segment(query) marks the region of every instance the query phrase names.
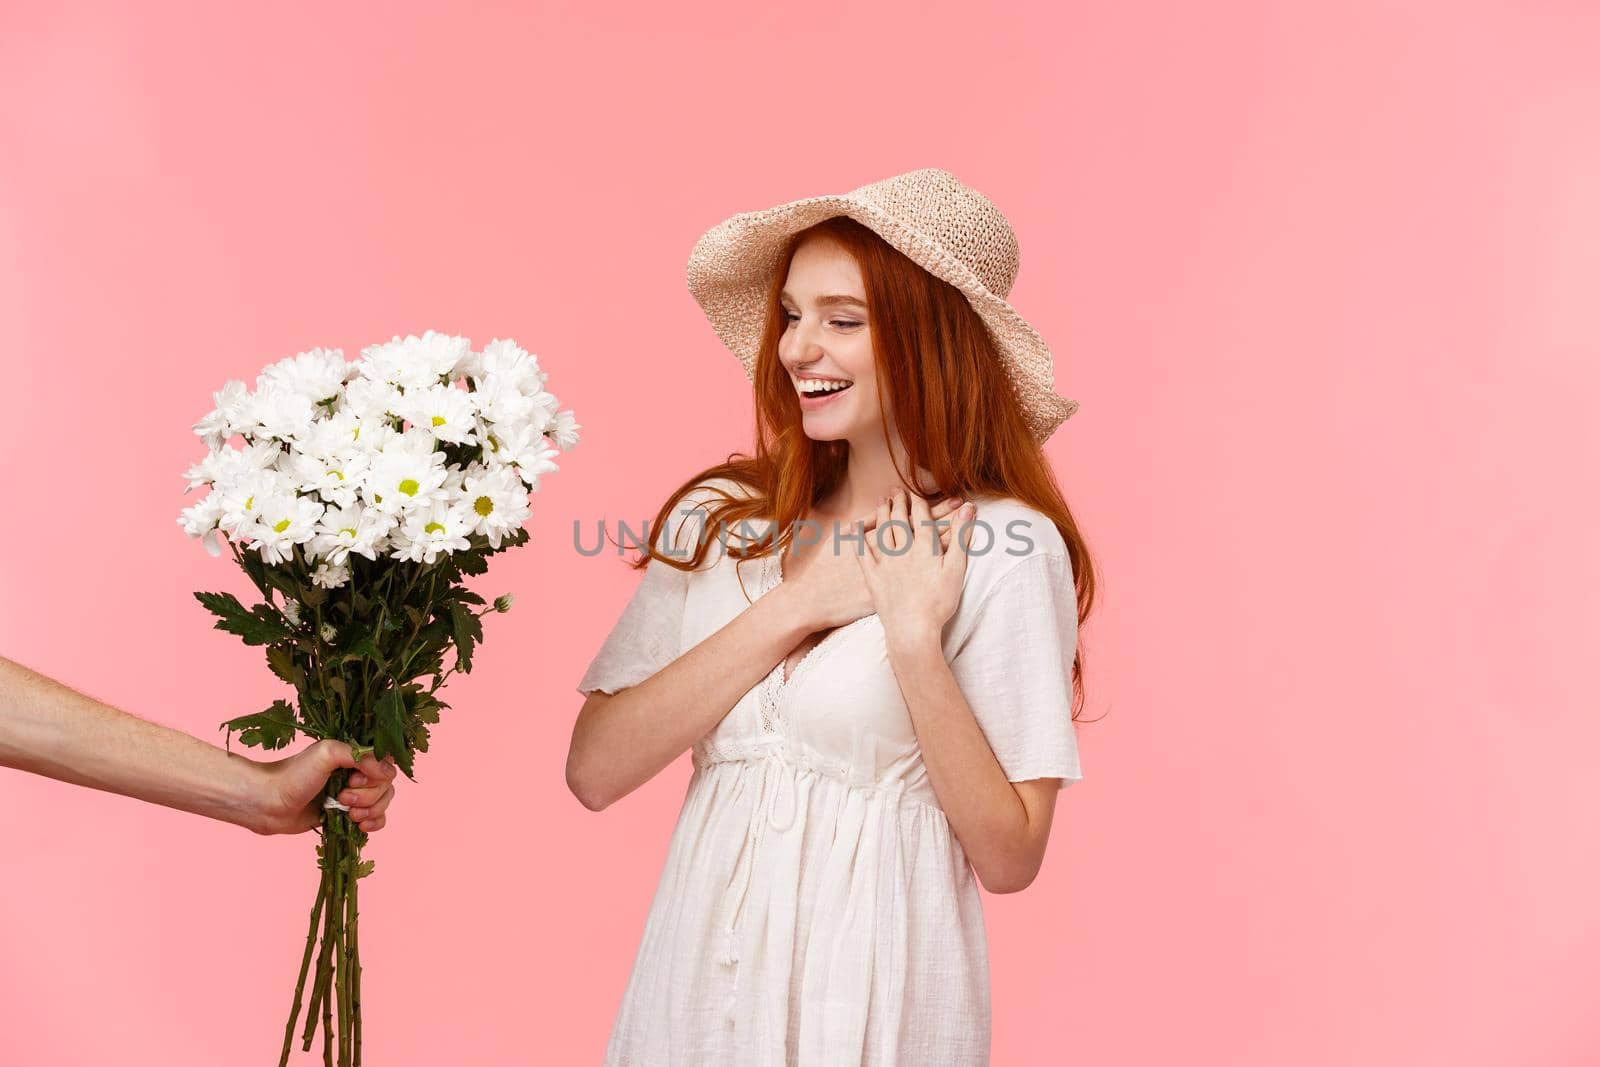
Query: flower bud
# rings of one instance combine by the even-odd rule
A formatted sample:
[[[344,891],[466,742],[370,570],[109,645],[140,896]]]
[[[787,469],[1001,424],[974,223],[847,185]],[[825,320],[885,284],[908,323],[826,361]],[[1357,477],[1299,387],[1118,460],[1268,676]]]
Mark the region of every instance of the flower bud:
[[[496,612],[503,613],[510,611],[513,601],[513,595],[508,593],[500,596],[494,600],[493,605]]]

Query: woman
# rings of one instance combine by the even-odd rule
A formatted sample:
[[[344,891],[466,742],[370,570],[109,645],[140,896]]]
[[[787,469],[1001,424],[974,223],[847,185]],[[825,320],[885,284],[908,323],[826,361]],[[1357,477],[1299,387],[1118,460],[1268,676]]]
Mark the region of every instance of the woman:
[[[632,791],[691,747],[694,770],[607,1051],[607,1064],[912,1065],[986,1064],[991,1040],[988,965],[978,882],[994,893],[1022,890],[1040,869],[1060,785],[1081,778],[1072,715],[1080,677],[1076,631],[1093,598],[1088,555],[1039,446],[1078,406],[1052,392],[1051,358],[1041,339],[1004,301],[1017,270],[1016,238],[995,205],[941,169],[923,169],[834,195],[735,216],[703,235],[689,262],[689,287],[756,386],[757,450],[689,478],[658,513],[641,583],[577,687],[588,696],[575,725],[566,773],[571,790],[595,811]]]

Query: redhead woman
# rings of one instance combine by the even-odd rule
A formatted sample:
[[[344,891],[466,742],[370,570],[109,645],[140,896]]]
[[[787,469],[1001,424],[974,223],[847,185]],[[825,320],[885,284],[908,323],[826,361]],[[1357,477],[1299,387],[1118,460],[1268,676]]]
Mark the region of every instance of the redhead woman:
[[[930,168],[728,219],[701,236],[689,261],[689,287],[754,384],[755,452],[693,475],[664,503],[653,524],[639,585],[577,686],[585,696],[568,752],[567,783],[586,808],[604,810],[690,750],[694,769],[605,1054],[610,1066],[986,1065],[990,1048],[989,967],[980,892],[1020,892],[1041,870],[1061,787],[1081,777],[1073,716],[1082,695],[1077,632],[1094,596],[1089,556],[1040,446],[1078,406],[1054,393],[1051,355],[1040,337],[1006,302],[1019,262],[1013,228],[989,200],[942,169]]]

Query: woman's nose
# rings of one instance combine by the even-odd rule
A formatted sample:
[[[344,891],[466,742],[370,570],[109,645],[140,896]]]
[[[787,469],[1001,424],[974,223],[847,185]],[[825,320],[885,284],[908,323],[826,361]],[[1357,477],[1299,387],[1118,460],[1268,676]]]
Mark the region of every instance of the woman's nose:
[[[814,338],[813,328],[807,325],[803,319],[794,323],[783,338],[788,362],[791,370],[797,370],[816,361],[823,353]]]

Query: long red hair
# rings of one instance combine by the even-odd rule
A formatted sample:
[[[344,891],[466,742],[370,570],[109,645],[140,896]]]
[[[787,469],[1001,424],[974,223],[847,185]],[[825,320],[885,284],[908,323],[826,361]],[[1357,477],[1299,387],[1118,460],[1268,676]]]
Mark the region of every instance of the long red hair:
[[[697,544],[688,558],[658,553],[647,538],[632,566],[643,569],[652,557],[684,570],[699,568],[719,529],[738,530],[741,520],[764,524],[774,518],[770,535],[759,541],[724,541],[728,556],[744,560],[783,551],[791,540],[796,523],[839,484],[846,474],[848,446],[845,441],[813,441],[804,434],[797,395],[776,353],[785,322],[778,299],[794,252],[806,237],[821,233],[842,245],[858,263],[866,292],[880,404],[891,404],[900,438],[913,468],[931,471],[933,486],[917,486],[909,472],[899,471],[902,480],[928,499],[992,495],[1012,497],[1051,518],[1066,544],[1075,580],[1079,626],[1091,616],[1096,573],[1088,549],[1039,444],[1033,439],[995,346],[981,318],[959,289],[931,274],[882,240],[874,231],[846,216],[833,216],[791,236],[772,276],[767,302],[769,310],[754,372],[756,431],[753,457],[737,453],[686,480],[663,504],[650,529],[663,530],[685,496],[708,479],[727,478],[746,490],[733,497],[714,487],[705,490],[720,499],[705,503]],[[1073,660],[1074,720],[1083,700],[1081,640]]]

